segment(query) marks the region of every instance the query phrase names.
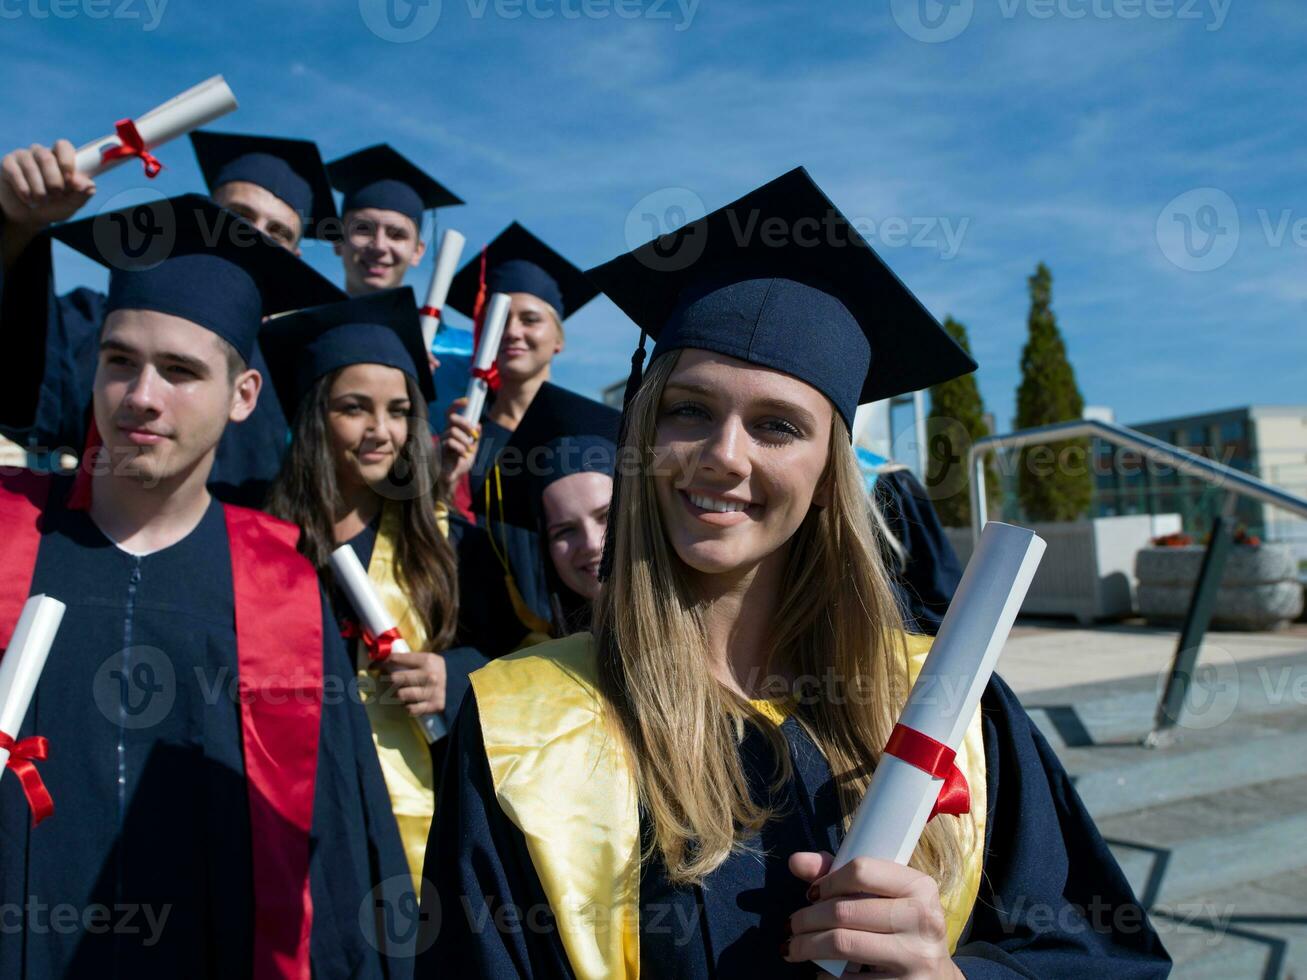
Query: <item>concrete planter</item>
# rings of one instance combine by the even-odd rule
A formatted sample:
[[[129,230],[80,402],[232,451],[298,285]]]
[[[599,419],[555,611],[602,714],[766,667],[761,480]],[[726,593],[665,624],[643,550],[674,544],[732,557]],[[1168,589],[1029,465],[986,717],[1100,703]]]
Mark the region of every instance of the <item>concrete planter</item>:
[[[1285,545],[1263,544],[1259,548],[1237,545],[1230,551],[1218,593],[1212,624],[1219,627],[1260,630],[1277,628],[1298,617],[1303,612],[1303,591],[1292,550]],[[1136,561],[1139,613],[1152,622],[1171,624],[1182,619],[1188,609],[1205,550],[1202,546],[1183,547],[1149,547],[1140,551]]]
[[[1059,523],[1037,523],[1028,525],[1047,542],[1048,546],[1021,611],[1030,615],[1070,615],[1086,625],[1096,620],[1126,617],[1134,613],[1134,565],[1137,552],[1148,545],[1152,538],[1181,530],[1179,514],[1128,515]],[[973,551],[970,529],[945,528],[946,534],[964,565]]]

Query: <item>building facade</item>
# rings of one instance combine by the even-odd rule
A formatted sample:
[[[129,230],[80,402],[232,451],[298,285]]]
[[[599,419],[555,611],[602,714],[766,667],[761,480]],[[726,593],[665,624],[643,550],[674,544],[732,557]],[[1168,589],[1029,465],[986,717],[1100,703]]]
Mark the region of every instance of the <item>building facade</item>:
[[[1136,424],[1130,427],[1199,455],[1206,456],[1299,495],[1307,496],[1307,406],[1247,406],[1228,410]],[[1180,513],[1186,531],[1198,535],[1206,533],[1224,504],[1225,492],[1220,488],[1144,459],[1140,454],[1095,442],[1093,453],[1095,484],[1093,511],[1095,515]],[[1292,541],[1307,549],[1307,521],[1252,500],[1239,499],[1235,517],[1253,534],[1268,540]]]

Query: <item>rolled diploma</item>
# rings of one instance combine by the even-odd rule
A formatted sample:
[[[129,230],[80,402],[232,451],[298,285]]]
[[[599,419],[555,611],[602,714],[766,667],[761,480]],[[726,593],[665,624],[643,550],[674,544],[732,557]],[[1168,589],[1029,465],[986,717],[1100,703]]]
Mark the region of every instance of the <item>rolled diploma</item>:
[[[379,636],[396,626],[373,586],[357,555],[349,545],[344,545],[334,550],[331,557],[332,567],[338,582],[345,591],[364,627],[375,636]],[[418,719],[428,742],[435,742],[447,733],[447,727],[440,714],[431,714]],[[397,652],[413,652],[401,637],[394,642],[392,649]]]
[[[423,309],[443,310],[465,243],[465,237],[454,229],[447,229],[443,233]],[[424,342],[427,351],[431,351],[440,321],[439,315],[422,313],[421,324]]]
[[[481,341],[474,358],[473,368],[483,371],[488,370],[496,359],[511,307],[511,299],[504,293],[495,293],[490,298],[483,326]],[[473,426],[478,426],[484,408],[488,387],[483,379],[474,376],[470,378],[467,392],[467,405],[462,414]]]
[[[135,119],[135,124],[147,150],[160,146],[235,110],[238,104],[231,90],[221,75],[215,75]],[[102,150],[119,146],[120,141],[115,133],[98,139],[79,147],[76,154],[76,171],[95,177],[131,158],[123,158],[105,163],[102,159]]]
[[[27,600],[16,624],[9,645],[0,661],[0,730],[16,739],[28,709],[66,608],[64,603],[45,595],[33,595]],[[10,754],[7,749],[0,749],[0,779],[4,775]]]
[[[986,525],[898,721],[957,751],[992,674],[1046,547],[1045,541],[1027,529],[991,521]],[[883,755],[832,866],[833,871],[857,857],[872,857],[906,865],[913,854],[944,781],[889,754]],[[848,963],[818,960],[819,967],[836,976],[842,975]]]

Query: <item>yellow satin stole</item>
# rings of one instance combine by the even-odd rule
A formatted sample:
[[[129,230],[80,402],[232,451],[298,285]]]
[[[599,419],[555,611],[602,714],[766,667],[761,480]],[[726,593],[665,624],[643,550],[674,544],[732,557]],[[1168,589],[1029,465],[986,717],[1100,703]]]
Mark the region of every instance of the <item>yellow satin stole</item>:
[[[499,807],[524,836],[534,866],[553,911],[569,962],[579,980],[636,979],[639,972],[639,821],[635,787],[621,747],[605,724],[596,683],[596,657],[590,633],[579,633],[493,661],[472,675],[490,771]],[[955,949],[978,893],[982,869],[986,802],[986,773],[979,710],[970,724],[956,758],[967,779],[972,799],[972,825],[960,884],[942,895],[951,952]],[[932,638],[907,636],[911,678],[915,679]],[[755,702],[764,715],[779,723],[786,715],[776,702]]]
[[[356,670],[364,707],[370,722],[374,742],[409,866],[419,893],[424,857],[434,810],[435,777],[430,752],[422,729],[403,704],[388,699],[384,704],[379,696],[388,686],[376,670],[370,670],[367,651],[359,642],[356,646]],[[395,545],[401,530],[401,505],[390,500],[383,504],[381,523],[368,567],[369,578],[412,651],[427,650],[427,638],[420,619],[397,580],[395,565]],[[448,514],[443,504],[437,504],[436,521],[443,535],[448,536]]]

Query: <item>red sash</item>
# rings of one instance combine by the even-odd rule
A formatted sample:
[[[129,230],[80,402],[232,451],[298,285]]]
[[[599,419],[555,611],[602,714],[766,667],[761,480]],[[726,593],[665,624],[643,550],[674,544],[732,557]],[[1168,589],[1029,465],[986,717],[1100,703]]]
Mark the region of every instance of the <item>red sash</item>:
[[[296,552],[297,528],[257,511],[224,505],[232,565],[243,749],[250,810],[253,883],[254,960],[252,974],[255,980],[310,980],[309,944],[313,914],[309,884],[310,831],[314,801],[323,687],[321,602],[317,577],[310,563]],[[40,518],[50,486],[50,477],[25,471],[0,477],[0,564],[0,647],[7,644],[30,589],[40,542]]]

